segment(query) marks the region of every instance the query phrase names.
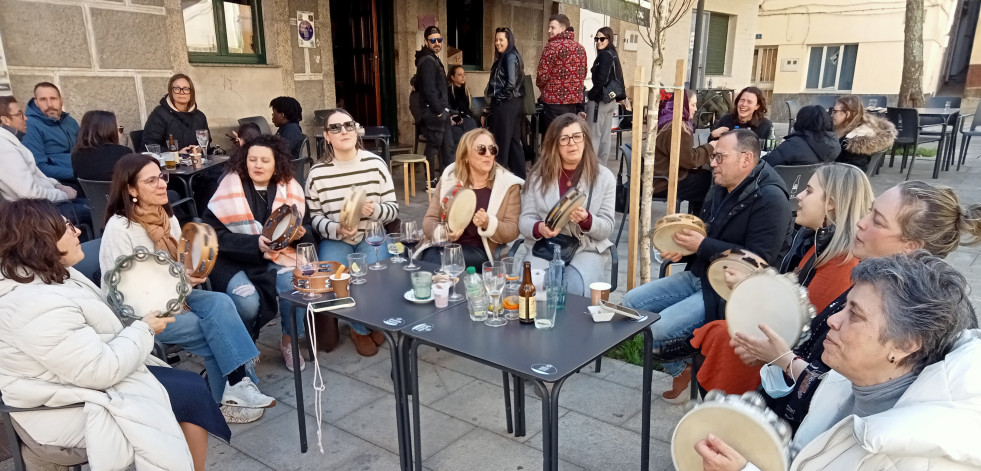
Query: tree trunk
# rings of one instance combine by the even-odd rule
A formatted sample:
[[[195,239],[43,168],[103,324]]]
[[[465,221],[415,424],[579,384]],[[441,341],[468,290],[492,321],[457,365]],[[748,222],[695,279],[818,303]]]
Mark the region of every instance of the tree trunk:
[[[924,103],[922,86],[923,66],[923,33],[924,11],[924,0],[906,0],[904,39],[904,57],[898,107],[922,107]]]

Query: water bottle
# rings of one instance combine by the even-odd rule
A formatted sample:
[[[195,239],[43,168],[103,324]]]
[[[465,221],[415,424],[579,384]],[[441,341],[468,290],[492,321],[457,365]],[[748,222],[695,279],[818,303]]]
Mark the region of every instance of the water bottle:
[[[565,264],[561,256],[561,248],[557,245],[553,245],[553,257],[549,265],[547,281],[548,288],[546,291],[548,299],[555,295],[559,302],[558,309],[564,309],[565,299],[564,292],[565,288],[564,271]]]
[[[776,138],[773,129],[771,128],[769,135],[766,141],[766,149],[764,150],[771,151],[776,147]]]
[[[484,321],[488,315],[488,310],[489,300],[486,294],[481,276],[476,273],[476,269],[471,266],[467,268],[464,282],[466,290],[470,316],[473,321]]]

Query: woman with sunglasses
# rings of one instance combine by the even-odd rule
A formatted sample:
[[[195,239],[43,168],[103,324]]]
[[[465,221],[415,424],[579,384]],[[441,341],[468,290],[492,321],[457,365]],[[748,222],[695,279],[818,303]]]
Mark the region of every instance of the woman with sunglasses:
[[[364,149],[360,136],[360,126],[346,110],[338,108],[326,111],[324,135],[327,150],[322,160],[311,168],[306,184],[306,196],[314,230],[322,239],[319,246],[319,260],[337,261],[346,265],[348,255],[357,252],[366,254],[368,263],[375,263],[376,252],[364,237],[369,221],[378,221],[384,224],[394,221],[398,216],[399,209],[389,169],[380,157]],[[371,356],[377,353],[377,346],[384,342],[383,335],[357,323],[352,323],[350,334],[358,352],[363,356]],[[345,198],[353,188],[363,189],[367,194],[360,211],[360,221],[356,227],[344,228],[340,223],[340,214]],[[391,258],[391,254],[386,251],[378,254],[379,259]]]
[[[575,114],[567,113],[556,118],[548,127],[542,145],[543,154],[532,170],[522,194],[522,210],[519,223],[520,232],[526,239],[527,253],[526,260],[531,262],[533,268],[546,268],[550,260],[533,256],[531,246],[544,240],[560,244],[579,244],[565,271],[568,293],[588,296],[588,285],[604,279],[608,263],[603,252],[613,244],[609,239],[614,226],[615,176],[597,160],[585,120]],[[588,196],[583,206],[573,211],[566,226],[561,228],[550,228],[544,221],[551,209],[570,188],[576,188]]]
[[[433,237],[433,231],[437,224],[445,221],[444,204],[458,189],[471,188],[477,196],[477,210],[469,224],[464,229],[448,233],[448,241],[461,244],[466,266],[481,267],[483,263],[494,259],[493,254],[498,245],[509,243],[518,237],[518,221],[521,211],[520,187],[524,182],[495,161],[495,156],[500,152],[489,130],[480,128],[470,131],[463,135],[457,148],[456,161],[444,171],[435,190],[436,198],[432,197],[422,225],[427,242],[420,246],[419,259],[440,264],[441,249],[427,246]]]
[[[587,93],[586,115],[590,133],[593,138],[593,146],[600,163],[605,164],[609,158],[611,145],[611,123],[619,101],[626,98],[626,94],[619,91],[625,91],[622,67],[614,43],[614,33],[612,28],[605,26],[600,28],[594,37],[597,53],[593,64],[590,70],[593,86]],[[614,97],[608,96],[612,89],[616,89]]]
[[[854,94],[838,97],[833,107],[829,110],[834,126],[834,130],[840,141],[841,152],[834,161],[854,165],[865,171],[870,163],[871,155],[891,148],[897,136],[897,131],[894,125],[887,120],[864,112],[864,106],[860,98]]]
[[[258,420],[265,408],[275,406],[276,400],[259,392],[252,361],[259,353],[245,324],[229,296],[224,293],[193,289],[185,300],[189,310],[175,316],[175,321],[156,337],[163,343],[179,345],[203,359],[214,401],[222,404],[222,412],[229,423],[244,423]],[[169,179],[167,173],[162,173],[156,158],[142,154],[130,154],[123,157],[115,166],[106,213],[106,222],[99,253],[100,268],[104,274],[113,269],[119,257],[132,255],[137,247],[166,252],[174,261],[179,258],[178,244],[181,228],[168,201],[166,186]],[[203,283],[205,279],[188,276],[192,286]]]
[[[160,99],[160,103],[149,115],[143,129],[142,143],[134,143],[138,151],[142,151],[147,144],[157,144],[165,151],[168,147],[171,135],[182,153],[191,152],[190,146],[197,146],[196,130],[209,129],[206,115],[197,108],[195,90],[190,78],[184,74],[176,74],[168,81],[167,95]]]
[[[493,135],[500,148],[496,161],[509,169],[513,174],[522,179],[526,176],[524,151],[520,139],[523,116],[523,96],[525,92],[522,87],[523,69],[523,61],[520,54],[516,48],[514,34],[509,28],[496,28],[494,44],[495,52],[489,80],[485,92],[487,106],[484,112],[488,122],[487,126]]]

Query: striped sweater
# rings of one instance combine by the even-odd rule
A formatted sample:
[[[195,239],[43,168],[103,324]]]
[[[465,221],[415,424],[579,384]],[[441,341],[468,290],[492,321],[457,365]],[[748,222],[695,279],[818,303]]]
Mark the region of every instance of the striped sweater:
[[[366,191],[366,201],[374,203],[374,213],[369,217],[361,217],[358,233],[345,241],[353,244],[361,241],[368,221],[377,220],[387,224],[398,216],[398,206],[395,191],[389,170],[379,156],[364,150],[359,150],[356,159],[346,162],[336,161],[318,163],[311,168],[306,184],[306,198],[312,221],[313,228],[325,239],[338,240],[339,218],[344,199],[352,187],[359,187]]]

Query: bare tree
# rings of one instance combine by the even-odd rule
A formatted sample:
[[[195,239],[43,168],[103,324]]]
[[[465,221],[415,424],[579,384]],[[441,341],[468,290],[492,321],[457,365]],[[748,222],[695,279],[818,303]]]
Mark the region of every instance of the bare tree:
[[[653,191],[654,161],[654,154],[659,104],[659,90],[652,89],[648,96],[646,121],[648,125],[646,137],[646,145],[642,152],[635,152],[634,156],[643,155],[642,188],[639,211],[641,236],[639,250],[641,283],[648,283],[651,277],[650,239],[647,235],[651,232],[651,207]],[[652,0],[650,10],[650,25],[642,29],[641,39],[652,48],[652,65],[650,73],[650,83],[660,84],[665,51],[667,30],[691,15],[693,0]],[[638,103],[634,106],[642,106]]]
[[[923,64],[923,33],[924,11],[924,0],[906,0],[904,39],[904,57],[898,107],[922,107],[924,103],[922,86]]]

